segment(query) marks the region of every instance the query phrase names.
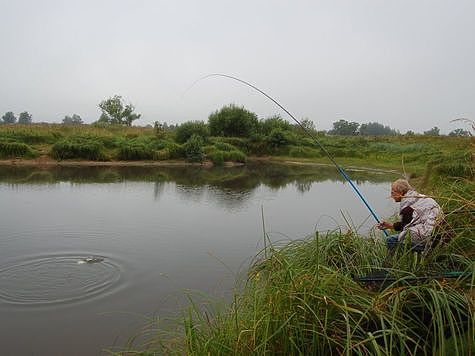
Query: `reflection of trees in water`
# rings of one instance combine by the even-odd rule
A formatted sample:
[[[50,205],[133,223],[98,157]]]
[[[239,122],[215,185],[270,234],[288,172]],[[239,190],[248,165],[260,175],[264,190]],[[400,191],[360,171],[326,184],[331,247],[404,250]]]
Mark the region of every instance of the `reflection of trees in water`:
[[[6,182],[16,184],[49,184],[61,181],[67,181],[78,184],[85,183],[113,183],[127,181],[154,182],[153,196],[157,199],[163,191],[165,183],[174,183],[178,194],[185,199],[201,200],[206,192],[212,197],[228,208],[237,208],[250,197],[255,189],[261,185],[277,190],[292,184],[302,193],[309,191],[314,183],[326,181],[339,182],[345,182],[334,167],[260,163],[237,167],[228,167],[204,168],[200,166],[166,167],[55,167],[49,168],[5,166],[0,168],[0,182]],[[394,175],[359,170],[353,171],[347,171],[357,184],[368,182],[387,182],[394,178]]]

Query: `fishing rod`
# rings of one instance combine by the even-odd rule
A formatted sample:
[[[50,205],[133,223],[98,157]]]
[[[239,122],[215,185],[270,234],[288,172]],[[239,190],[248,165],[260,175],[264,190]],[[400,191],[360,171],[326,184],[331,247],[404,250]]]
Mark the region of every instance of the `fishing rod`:
[[[314,134],[313,134],[298,120],[291,113],[272,97],[257,87],[252,84],[248,82],[233,76],[225,74],[217,73],[213,73],[202,77],[198,79],[192,84],[188,90],[200,81],[210,77],[222,77],[234,80],[246,85],[257,91],[269,99],[291,117],[308,136],[315,141],[321,150],[327,155],[330,160],[335,166],[339,172],[343,177],[350,185],[367,208],[377,223],[381,222],[380,220],[369,204],[355,185],[343,168],[338,164],[330,153],[319,141]],[[383,230],[384,234],[388,236],[387,230]]]

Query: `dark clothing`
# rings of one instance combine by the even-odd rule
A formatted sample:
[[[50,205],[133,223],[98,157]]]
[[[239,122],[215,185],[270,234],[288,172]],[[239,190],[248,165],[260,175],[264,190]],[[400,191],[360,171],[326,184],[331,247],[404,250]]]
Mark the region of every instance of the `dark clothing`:
[[[412,207],[408,206],[401,210],[400,214],[401,218],[401,221],[395,222],[393,225],[393,229],[398,232],[402,231],[405,225],[406,225],[412,221],[413,217],[413,213],[414,209]]]

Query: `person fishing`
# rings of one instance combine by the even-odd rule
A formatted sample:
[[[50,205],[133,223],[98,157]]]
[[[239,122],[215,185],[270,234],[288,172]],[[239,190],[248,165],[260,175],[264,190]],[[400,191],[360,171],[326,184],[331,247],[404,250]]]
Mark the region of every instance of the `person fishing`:
[[[391,198],[396,202],[400,202],[400,209],[399,213],[401,220],[394,223],[383,221],[376,226],[380,229],[392,229],[399,233],[390,236],[386,238],[386,243],[389,250],[392,251],[399,245],[403,243],[405,238],[409,236],[411,243],[411,247],[416,251],[425,251],[432,247],[435,241],[433,234],[434,229],[443,219],[443,213],[441,208],[435,200],[425,195],[419,193],[404,179],[398,179],[391,184]]]

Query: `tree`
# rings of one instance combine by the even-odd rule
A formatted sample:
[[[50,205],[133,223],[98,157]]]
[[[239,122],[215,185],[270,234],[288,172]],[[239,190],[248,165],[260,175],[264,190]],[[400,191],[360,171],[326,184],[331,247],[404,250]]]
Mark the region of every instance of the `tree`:
[[[359,133],[362,135],[368,136],[389,135],[396,135],[397,131],[392,129],[388,126],[385,126],[377,122],[368,122],[370,123],[362,124],[359,129]]]
[[[74,114],[71,116],[66,115],[62,121],[62,124],[69,125],[78,125],[83,124],[83,121],[79,115],[75,114]]]
[[[433,128],[427,131],[424,131],[424,135],[433,136],[439,136],[440,132],[440,129],[437,127],[433,127]]]
[[[349,122],[343,119],[341,119],[338,121],[333,123],[333,129],[328,133],[335,135],[356,135],[358,130],[359,124],[355,122]]]
[[[454,130],[449,133],[449,136],[456,136],[465,137],[470,136],[470,132],[466,130],[464,130],[460,128]]]
[[[3,123],[6,124],[14,124],[16,122],[16,118],[13,112],[9,111],[11,112],[6,112],[2,117]]]
[[[31,124],[32,122],[32,115],[26,111],[19,114],[18,124]]]
[[[208,123],[211,135],[216,136],[245,137],[257,131],[258,123],[257,115],[247,110],[243,107],[239,107],[232,104],[231,105],[225,106],[218,111],[211,114],[208,119]]]
[[[111,124],[118,124],[122,125],[131,126],[133,121],[139,119],[142,115],[134,113],[135,107],[131,104],[124,105],[123,101],[121,96],[115,95],[116,96],[107,99],[103,101],[99,104],[99,107],[102,111],[101,115],[98,121],[99,122]]]

